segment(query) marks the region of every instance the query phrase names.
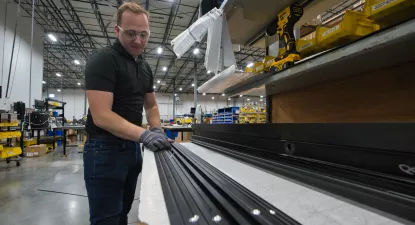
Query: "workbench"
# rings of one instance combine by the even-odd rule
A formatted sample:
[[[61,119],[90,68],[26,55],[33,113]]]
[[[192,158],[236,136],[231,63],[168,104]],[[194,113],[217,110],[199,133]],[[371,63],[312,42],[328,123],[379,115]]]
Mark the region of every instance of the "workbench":
[[[254,193],[267,201],[302,224],[308,225],[325,224],[344,224],[363,225],[370,224],[377,225],[386,224],[390,225],[401,224],[408,224],[408,221],[398,221],[384,213],[380,214],[376,213],[376,210],[357,204],[320,190],[302,184],[278,175],[269,173],[255,167],[246,164],[192,143],[183,143],[182,145]],[[145,150],[144,155],[142,175],[142,180],[140,190],[139,219],[149,224],[161,224],[166,225],[170,224],[168,213],[155,160],[155,155],[152,151]]]

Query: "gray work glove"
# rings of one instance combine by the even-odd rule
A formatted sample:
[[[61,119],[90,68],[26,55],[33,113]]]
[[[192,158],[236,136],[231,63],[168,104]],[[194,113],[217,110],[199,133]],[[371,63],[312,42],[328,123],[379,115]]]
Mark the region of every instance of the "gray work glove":
[[[164,131],[163,133],[163,130],[160,128],[154,128],[150,130],[153,132],[158,133],[166,135]]]
[[[147,130],[141,135],[139,142],[142,143],[145,147],[154,152],[161,150],[169,150],[171,149],[171,145],[166,136],[162,134],[157,132],[154,132]]]

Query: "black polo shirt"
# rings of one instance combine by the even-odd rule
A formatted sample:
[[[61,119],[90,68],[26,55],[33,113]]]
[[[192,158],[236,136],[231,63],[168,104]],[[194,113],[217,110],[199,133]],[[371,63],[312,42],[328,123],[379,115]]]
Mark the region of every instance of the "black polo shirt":
[[[126,51],[117,38],[113,46],[101,49],[90,57],[86,65],[85,74],[85,78],[86,90],[95,90],[108,92],[112,92],[114,97],[113,102],[112,111],[116,113],[128,121],[139,126],[142,124],[142,117],[144,102],[144,97],[146,93],[154,92],[153,83],[153,75],[150,67],[141,54],[136,60]],[[98,127],[94,124],[90,110],[88,110],[86,129],[89,134],[109,134],[108,132]]]

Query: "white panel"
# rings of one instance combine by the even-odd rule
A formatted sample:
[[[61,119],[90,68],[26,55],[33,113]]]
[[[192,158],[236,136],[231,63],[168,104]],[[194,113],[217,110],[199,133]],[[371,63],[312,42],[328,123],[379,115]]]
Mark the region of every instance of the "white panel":
[[[11,91],[10,98],[11,102],[20,101],[25,102],[27,108],[29,105],[29,85],[30,63],[31,24],[31,18],[21,17],[17,31],[10,81],[9,94]],[[4,26],[6,9],[5,0],[0,2],[0,74],[2,74],[3,97],[5,97],[9,69],[10,67],[10,60],[13,42],[15,22],[17,17],[17,5],[13,3],[7,3],[7,21],[4,48],[3,46]],[[32,58],[31,100],[32,106],[34,103],[34,99],[41,99],[42,91],[43,65],[43,38],[44,32],[42,28],[35,23],[34,40]],[[2,56],[4,50],[4,60]]]

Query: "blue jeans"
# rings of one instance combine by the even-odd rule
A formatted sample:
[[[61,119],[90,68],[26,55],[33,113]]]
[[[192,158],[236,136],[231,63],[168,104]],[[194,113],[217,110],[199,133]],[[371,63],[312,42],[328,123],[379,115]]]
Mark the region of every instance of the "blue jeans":
[[[138,177],[142,169],[142,156],[139,143],[129,141],[114,137],[109,136],[107,137],[89,137],[85,144],[83,156],[84,162],[84,177],[88,196],[90,212],[90,221],[91,225],[127,225],[128,221],[128,214],[131,209],[134,198]]]

